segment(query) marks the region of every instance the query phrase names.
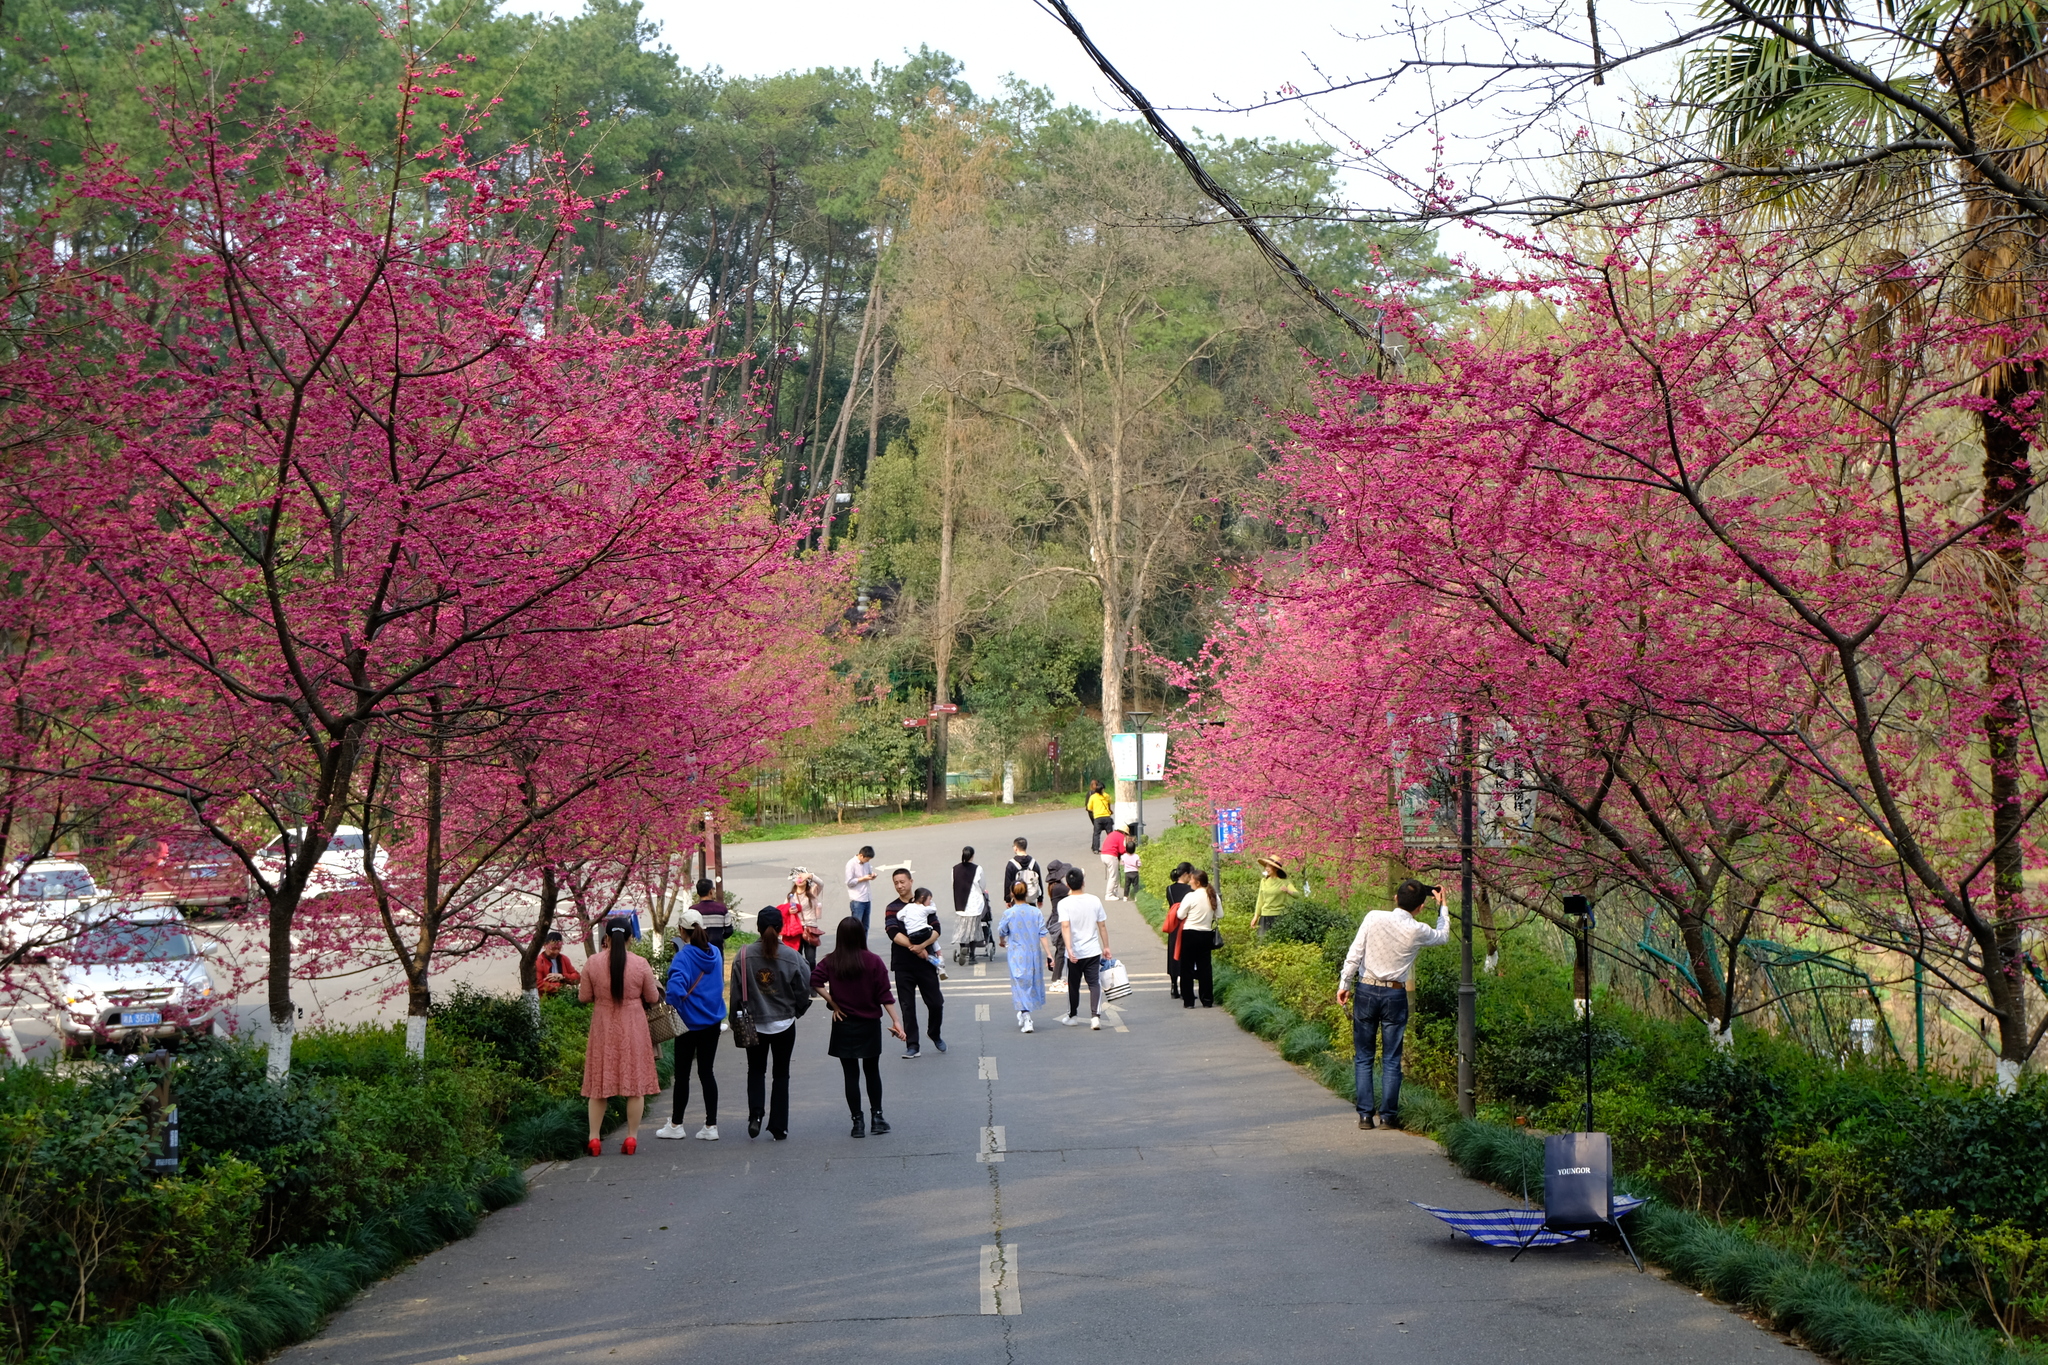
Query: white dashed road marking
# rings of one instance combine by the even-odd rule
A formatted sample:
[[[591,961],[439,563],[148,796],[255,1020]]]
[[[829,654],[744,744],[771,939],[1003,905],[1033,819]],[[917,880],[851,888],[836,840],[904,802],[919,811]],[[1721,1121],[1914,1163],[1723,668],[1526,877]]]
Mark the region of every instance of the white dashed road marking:
[[[1014,1242],[1000,1246],[985,1243],[980,1249],[980,1310],[983,1315],[1021,1315],[1021,1299],[1018,1248]]]
[[[977,1078],[983,1080],[998,1080],[997,1058],[984,1056],[978,1059],[979,1066]]]
[[[974,1006],[974,1018],[976,1022],[990,1022],[990,1005],[983,1003],[979,1003]]]
[[[980,1128],[981,1139],[975,1158],[979,1164],[1000,1163],[1005,1160],[1006,1144],[1005,1126],[1000,1125]]]

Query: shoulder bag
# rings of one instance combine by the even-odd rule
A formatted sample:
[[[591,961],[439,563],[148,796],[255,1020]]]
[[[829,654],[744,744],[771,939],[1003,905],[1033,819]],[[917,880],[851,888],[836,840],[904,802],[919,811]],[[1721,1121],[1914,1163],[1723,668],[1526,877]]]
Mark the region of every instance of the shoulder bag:
[[[683,1021],[678,1011],[665,999],[645,1007],[650,1037],[654,1044],[672,1040],[685,1031]]]
[[[732,1038],[736,1047],[746,1049],[758,1044],[759,1036],[747,1003],[748,999],[746,957],[746,948],[742,948],[737,960],[740,989],[740,1004],[732,1010],[730,1022]]]

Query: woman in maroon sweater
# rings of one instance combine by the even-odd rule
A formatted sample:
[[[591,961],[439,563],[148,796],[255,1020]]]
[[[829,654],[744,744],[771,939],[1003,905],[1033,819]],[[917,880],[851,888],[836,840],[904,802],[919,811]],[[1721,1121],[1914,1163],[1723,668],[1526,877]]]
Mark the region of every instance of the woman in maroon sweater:
[[[878,1136],[891,1130],[883,1115],[879,1062],[882,1046],[881,1018],[886,1010],[892,1036],[900,1040],[905,1037],[890,984],[888,970],[880,957],[866,950],[866,932],[859,919],[850,916],[839,922],[835,950],[819,961],[812,974],[812,985],[830,1008],[833,1020],[828,1054],[841,1059],[847,1100],[852,1114],[851,1137],[865,1137],[860,1100],[861,1073],[864,1069],[872,1116],[870,1128]]]

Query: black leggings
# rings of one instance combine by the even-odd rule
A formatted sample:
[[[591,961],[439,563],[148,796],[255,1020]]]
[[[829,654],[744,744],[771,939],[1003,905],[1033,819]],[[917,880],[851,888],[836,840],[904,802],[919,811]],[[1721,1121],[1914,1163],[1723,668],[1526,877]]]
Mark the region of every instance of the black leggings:
[[[672,1122],[680,1127],[690,1096],[689,1068],[694,1061],[703,1094],[706,1126],[716,1126],[718,1090],[714,1072],[715,1060],[721,1029],[714,1027],[687,1031],[674,1040],[675,1075],[674,1080]]]
[[[750,1120],[766,1117],[768,1132],[779,1137],[787,1132],[789,1107],[788,1096],[790,1065],[796,1030],[794,1024],[789,1028],[772,1034],[762,1034],[758,1043],[748,1049],[748,1079],[747,1086]],[[772,1090],[769,1084],[772,1059]]]
[[[852,1115],[856,1118],[861,1117],[860,1086],[861,1072],[865,1073],[870,1108],[879,1113],[882,1107],[882,1083],[878,1055],[861,1059],[840,1057],[844,1078],[846,1098]]]

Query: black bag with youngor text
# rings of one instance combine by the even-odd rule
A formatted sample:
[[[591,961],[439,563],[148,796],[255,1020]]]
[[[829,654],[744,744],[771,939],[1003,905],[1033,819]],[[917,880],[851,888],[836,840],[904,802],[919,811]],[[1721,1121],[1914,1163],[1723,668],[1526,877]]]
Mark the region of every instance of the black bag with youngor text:
[[[759,1036],[748,1004],[749,998],[747,986],[748,971],[746,961],[747,948],[742,948],[739,960],[740,1003],[731,1011],[730,1026],[731,1034],[736,1047],[746,1049],[758,1044]]]

